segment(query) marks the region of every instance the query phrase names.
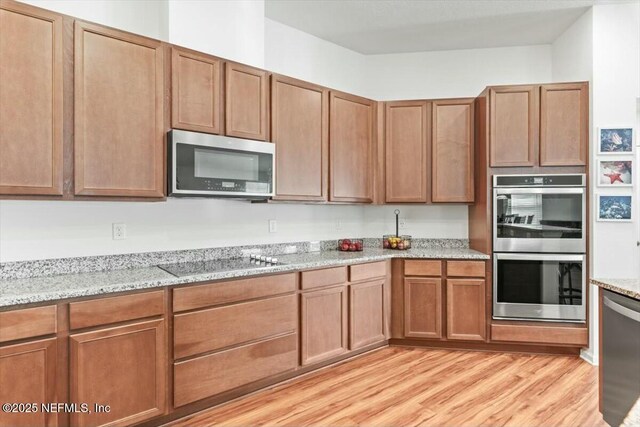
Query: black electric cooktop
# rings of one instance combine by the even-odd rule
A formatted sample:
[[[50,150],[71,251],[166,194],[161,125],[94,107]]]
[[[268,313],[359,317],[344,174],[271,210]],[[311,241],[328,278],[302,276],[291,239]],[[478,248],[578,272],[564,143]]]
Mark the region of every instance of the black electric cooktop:
[[[197,261],[158,265],[159,268],[177,277],[182,277],[203,274],[256,269],[283,264],[279,262],[276,258],[268,257],[261,257],[259,258],[234,258]]]

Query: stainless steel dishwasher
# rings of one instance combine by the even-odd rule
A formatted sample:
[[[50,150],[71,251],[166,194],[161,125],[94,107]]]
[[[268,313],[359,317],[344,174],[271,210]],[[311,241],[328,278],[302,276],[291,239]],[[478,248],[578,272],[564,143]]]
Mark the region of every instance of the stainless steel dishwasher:
[[[612,426],[619,426],[635,403],[640,397],[640,301],[638,301],[603,289],[603,329],[602,333],[603,357],[603,415],[606,422]]]

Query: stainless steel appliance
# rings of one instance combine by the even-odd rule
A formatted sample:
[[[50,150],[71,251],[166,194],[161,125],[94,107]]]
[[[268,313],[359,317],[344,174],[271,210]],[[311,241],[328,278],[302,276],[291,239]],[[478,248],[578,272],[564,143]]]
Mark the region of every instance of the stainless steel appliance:
[[[168,190],[170,196],[193,196],[230,197],[248,199],[265,199],[273,196],[275,184],[275,147],[273,143],[249,140],[177,130],[173,130],[169,132],[168,145]]]
[[[586,285],[585,255],[581,254],[498,253],[494,253],[493,292],[493,318],[583,322],[586,317],[585,295]]]
[[[177,277],[181,277],[212,273],[217,273],[251,269],[256,270],[255,275],[263,270],[268,271],[271,266],[283,265],[276,257],[268,256],[251,255],[249,258],[240,258],[218,259],[159,265],[160,268]]]
[[[602,405],[604,419],[610,426],[617,426],[621,424],[629,412],[640,397],[640,301],[629,298],[603,289],[602,335],[602,372],[603,376]]]
[[[584,322],[586,317],[586,179],[585,174],[559,174],[555,175],[495,175],[493,179],[493,317],[511,319]]]
[[[586,249],[586,179],[584,174],[567,174],[563,175],[497,175],[493,177],[493,250],[497,252],[517,252],[584,253]]]

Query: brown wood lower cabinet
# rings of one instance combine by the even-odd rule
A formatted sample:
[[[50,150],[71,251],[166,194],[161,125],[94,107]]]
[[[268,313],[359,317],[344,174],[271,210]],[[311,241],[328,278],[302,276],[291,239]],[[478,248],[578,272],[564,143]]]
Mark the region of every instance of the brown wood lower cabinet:
[[[348,314],[347,305],[347,286],[338,286],[331,288],[301,293],[301,365],[307,365],[334,357],[347,352],[347,331],[348,327],[347,318]]]
[[[35,411],[28,412],[20,411],[10,412],[0,411],[0,426],[7,427],[30,426],[57,426],[57,414],[44,412],[39,405],[43,403],[51,403],[56,402],[56,338],[42,340],[0,347],[0,403],[5,404],[37,404],[38,406]]]
[[[242,303],[182,314],[174,315],[174,355],[176,359],[216,350],[284,333],[296,332],[298,323],[296,296],[292,294],[284,296]]]
[[[419,278],[412,277],[404,279],[404,334],[406,337],[423,338],[434,338],[438,339],[442,337],[442,279],[438,278]]]
[[[475,340],[484,341],[486,337],[485,292],[485,280],[481,279],[447,279],[447,339],[452,340]]]
[[[281,373],[295,369],[298,361],[298,340],[296,332],[286,335],[208,355],[203,356],[174,364],[174,406],[178,407],[208,397]]]
[[[70,335],[70,402],[89,404],[92,413],[71,413],[71,422],[73,426],[127,425],[143,421],[165,413],[166,380],[166,364],[164,320],[160,319]],[[95,411],[94,405],[109,405],[109,412]]]
[[[385,279],[384,278],[361,283],[349,284],[349,290],[350,322],[349,332],[350,350],[355,350],[377,342],[385,340],[384,313],[384,289]]]

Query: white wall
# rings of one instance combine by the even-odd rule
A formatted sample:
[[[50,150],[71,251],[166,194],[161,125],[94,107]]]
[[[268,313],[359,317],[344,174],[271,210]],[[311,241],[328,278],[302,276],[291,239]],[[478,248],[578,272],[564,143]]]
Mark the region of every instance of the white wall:
[[[551,49],[549,45],[499,48],[424,52],[399,54],[375,55],[367,57],[368,80],[371,96],[378,100],[463,97],[476,97],[487,85],[546,82],[551,80]]]
[[[366,56],[275,21],[265,18],[265,69],[332,88],[362,96],[370,96],[366,82],[363,76],[366,70]]]
[[[168,40],[168,4],[166,0],[123,1],[102,0],[21,0],[19,1],[89,21],[162,40]]]
[[[264,67],[264,0],[220,0],[212,1],[190,0],[168,0],[169,20],[169,39],[171,43],[175,44],[258,67]]]
[[[337,206],[277,204],[252,204],[247,202],[204,199],[170,199],[165,203],[115,202],[74,202],[0,201],[0,262],[65,257],[198,248],[338,238],[348,236],[363,236],[363,207],[344,205]],[[127,238],[123,240],[112,240],[112,224],[120,222],[127,224]],[[268,233],[268,219],[277,219],[277,233]],[[341,228],[336,227],[339,219]]]

